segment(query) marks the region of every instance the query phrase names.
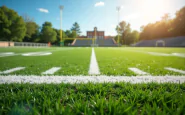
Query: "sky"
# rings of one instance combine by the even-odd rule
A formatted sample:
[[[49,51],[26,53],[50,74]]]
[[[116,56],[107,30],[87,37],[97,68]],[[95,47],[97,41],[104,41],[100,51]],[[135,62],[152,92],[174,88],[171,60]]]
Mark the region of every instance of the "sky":
[[[64,8],[62,11],[62,30],[70,30],[74,22],[77,22],[80,26],[81,31],[82,31],[81,35],[86,35],[86,31],[92,31],[95,26],[101,31],[105,31],[105,35],[116,35],[115,29],[118,22],[123,21],[130,22],[132,30],[138,30],[139,32],[141,26],[149,23],[153,23],[161,19],[161,18],[165,13],[169,13],[171,18],[175,18],[175,12],[182,8],[185,4],[185,0],[0,0],[0,6],[4,5],[16,11],[19,15],[24,16],[22,15],[27,15],[31,18],[33,18],[36,23],[40,26],[46,21],[51,22],[54,28],[60,29],[60,11],[59,6],[63,4]],[[119,6],[121,8],[119,14],[119,19],[118,16],[118,11],[115,9]]]

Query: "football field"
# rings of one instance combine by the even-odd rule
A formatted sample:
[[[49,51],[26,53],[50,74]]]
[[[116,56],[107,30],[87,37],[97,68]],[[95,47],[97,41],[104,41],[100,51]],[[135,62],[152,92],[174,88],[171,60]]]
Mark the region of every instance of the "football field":
[[[149,76],[181,76],[185,75],[185,48],[89,48],[84,47],[64,48],[24,48],[18,47],[20,48],[0,48],[0,75],[34,75],[41,76],[45,75],[72,76],[81,76],[94,75],[99,76],[103,75],[110,76],[144,76],[142,75]],[[97,71],[99,72],[92,73],[89,71]],[[95,54],[92,57],[92,52]]]
[[[67,47],[59,48],[55,47],[49,48],[30,48],[18,47],[16,48],[0,48],[0,108],[1,106],[0,114],[65,114],[80,114],[84,115],[105,114],[115,115],[120,114],[124,114],[128,115],[133,114],[139,115],[152,114],[175,114],[179,115],[184,114],[185,100],[185,50],[182,48],[126,48],[124,47],[114,48]]]

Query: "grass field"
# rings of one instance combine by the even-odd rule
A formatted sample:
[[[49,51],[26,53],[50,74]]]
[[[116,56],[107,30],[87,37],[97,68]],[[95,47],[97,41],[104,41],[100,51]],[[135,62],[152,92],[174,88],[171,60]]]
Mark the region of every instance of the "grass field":
[[[113,84],[109,83],[103,84],[95,84],[89,83],[87,84],[58,84],[60,85],[52,84],[8,84],[4,84],[0,85],[0,104],[1,108],[0,110],[0,114],[43,114],[41,115],[49,114],[47,115],[57,114],[72,115],[70,114],[89,115],[102,115],[106,114],[111,115],[121,115],[123,114],[128,115],[132,114],[141,115],[151,114],[158,115],[166,115],[164,114],[173,115],[181,115],[185,114],[185,84],[155,84],[157,83],[141,84],[117,83]]]
[[[138,74],[134,72],[129,70],[129,68],[137,68],[153,76],[177,75],[183,75],[182,73],[171,71],[164,69],[165,67],[169,67],[181,70],[185,70],[185,48],[95,48],[96,57],[100,71],[100,75],[111,75],[115,76],[119,75],[124,76],[137,76]],[[9,74],[14,75],[14,74],[19,75],[41,75],[45,71],[53,67],[60,67],[62,68],[52,75],[88,75],[88,73],[90,62],[91,52],[91,48],[74,48],[0,48],[0,71],[3,71],[18,67],[25,67],[25,69],[9,73]],[[51,55],[43,56],[21,56],[25,53],[29,53],[31,52],[38,52],[44,53],[51,52]],[[11,52],[15,54],[12,56],[8,56],[2,53],[6,53]],[[170,55],[173,53],[177,53],[182,56]],[[156,53],[160,53],[157,56]],[[165,55],[164,57],[160,54]]]
[[[84,115],[107,114],[111,115],[124,114],[128,115],[133,114],[139,115],[154,114],[160,115],[171,114],[181,115],[185,113],[185,83],[177,84],[179,83],[165,83],[161,84],[157,83],[141,83],[133,84],[124,82],[108,83],[77,83],[71,84],[67,83],[49,84],[41,83],[43,84],[19,83],[2,83],[3,81],[2,77],[6,77],[16,75],[25,77],[25,79],[32,75],[39,77],[43,76],[46,77],[45,73],[49,73],[49,76],[55,77],[58,76],[68,77],[73,76],[79,76],[83,77],[88,76],[97,76],[101,79],[102,75],[108,76],[133,77],[131,76],[139,77],[144,75],[152,77],[157,76],[164,77],[166,76],[185,77],[185,48],[103,48],[94,48],[94,50],[100,74],[96,75],[89,75],[90,68],[92,57],[92,48],[81,47],[67,48],[20,48],[0,48],[0,108],[0,114],[41,114],[43,115],[48,114],[52,115],[53,114],[75,114]],[[167,68],[174,68],[175,71],[168,69],[164,69]],[[136,68],[133,70],[129,68]],[[54,67],[55,69],[49,70]]]

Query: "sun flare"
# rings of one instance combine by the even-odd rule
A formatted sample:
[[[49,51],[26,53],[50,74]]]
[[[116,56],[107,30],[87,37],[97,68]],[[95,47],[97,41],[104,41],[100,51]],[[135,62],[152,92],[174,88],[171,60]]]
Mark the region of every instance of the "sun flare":
[[[167,13],[165,9],[167,8],[167,4],[164,3],[166,3],[165,0],[142,0],[141,5],[141,13],[145,16],[143,16],[145,21],[147,22],[151,22],[155,21],[160,20],[161,17],[166,13]]]

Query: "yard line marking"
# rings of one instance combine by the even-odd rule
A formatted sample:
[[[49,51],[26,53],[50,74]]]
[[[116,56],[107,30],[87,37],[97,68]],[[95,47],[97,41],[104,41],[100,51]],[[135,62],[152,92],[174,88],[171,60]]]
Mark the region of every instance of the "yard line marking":
[[[91,60],[90,63],[89,72],[87,72],[91,75],[96,75],[100,74],[99,68],[98,65],[96,58],[95,51],[94,53],[94,48],[92,48]]]
[[[21,70],[25,69],[25,67],[18,67],[14,68],[1,72],[0,73],[1,74],[6,74],[10,73]]]
[[[2,84],[9,83],[7,84],[14,83],[23,83],[40,84],[45,83],[49,84],[54,83],[54,84],[67,83],[73,84],[80,83],[90,83],[88,82],[95,83],[107,83],[124,82],[128,82],[133,84],[140,83],[149,83],[153,82],[160,83],[185,83],[185,76],[136,76],[138,77],[134,76],[107,76],[103,75],[99,76],[62,76],[34,76],[36,75],[25,76],[17,75],[19,76],[13,75],[0,75],[0,84]]]
[[[60,69],[62,68],[60,67],[52,67],[52,68],[42,73],[43,74],[53,74]]]
[[[163,68],[170,71],[177,72],[183,74],[185,74],[185,71],[173,68],[169,67],[167,67]]]
[[[47,52],[54,52],[62,50],[72,50],[72,48],[68,48],[70,49],[58,49],[52,50],[42,51],[28,52],[18,53],[10,55],[0,55],[0,57],[4,57],[13,56],[22,55],[26,53],[34,53]],[[74,49],[74,48],[73,47],[73,49]]]
[[[128,69],[139,75],[146,75],[149,74],[137,68],[130,68]]]

